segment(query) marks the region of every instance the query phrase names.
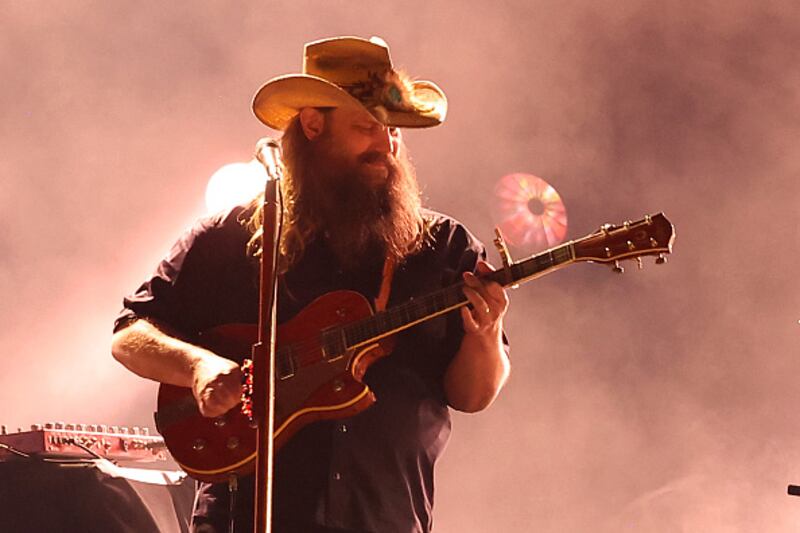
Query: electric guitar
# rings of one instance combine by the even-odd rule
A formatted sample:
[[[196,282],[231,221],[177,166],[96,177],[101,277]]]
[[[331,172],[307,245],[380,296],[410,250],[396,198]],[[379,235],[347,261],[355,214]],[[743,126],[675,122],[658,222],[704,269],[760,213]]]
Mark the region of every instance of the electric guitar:
[[[454,285],[374,314],[368,299],[354,291],[335,291],[319,297],[289,321],[279,326],[276,333],[275,451],[300,429],[313,421],[350,417],[364,410],[377,400],[362,379],[370,364],[391,352],[393,334],[468,304],[460,282]],[[251,473],[255,465],[256,431],[239,407],[219,417],[207,418],[200,415],[191,389],[162,384],[159,389],[156,425],[174,459],[190,476],[203,481],[217,482],[227,480],[230,475]],[[499,231],[495,240],[504,267],[482,276],[506,287],[513,287],[576,262],[610,263],[616,272],[623,272],[620,260],[635,259],[641,268],[641,256],[656,256],[656,263],[664,263],[675,239],[674,227],[661,212],[620,226],[604,225],[596,232],[517,262],[512,262]],[[233,358],[237,354],[249,354],[257,338],[257,325],[231,324],[215,328],[201,335],[200,344],[216,353]]]

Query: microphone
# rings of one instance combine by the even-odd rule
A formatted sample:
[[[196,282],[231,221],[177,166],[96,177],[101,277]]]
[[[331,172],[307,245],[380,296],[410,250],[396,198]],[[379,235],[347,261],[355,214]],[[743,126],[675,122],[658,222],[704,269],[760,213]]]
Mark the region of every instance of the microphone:
[[[265,168],[268,180],[281,180],[283,173],[283,167],[281,157],[281,150],[279,142],[275,139],[270,137],[263,137],[257,141],[254,156]]]

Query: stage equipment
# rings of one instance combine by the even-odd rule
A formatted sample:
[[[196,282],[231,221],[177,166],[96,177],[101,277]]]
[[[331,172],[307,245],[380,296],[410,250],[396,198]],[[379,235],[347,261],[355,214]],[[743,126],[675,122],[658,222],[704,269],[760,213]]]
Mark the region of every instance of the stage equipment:
[[[275,412],[275,370],[276,352],[278,260],[283,217],[282,185],[283,171],[280,143],[276,140],[265,136],[256,143],[255,157],[263,166],[266,177],[262,207],[261,247],[259,277],[259,318],[257,335],[250,347],[252,359],[252,397],[246,402],[251,408],[247,416],[250,428],[255,427],[256,436],[254,506],[254,525],[256,533],[267,533],[271,531],[272,515],[272,487],[273,483]],[[229,474],[228,481],[231,495],[229,533],[234,532],[233,511],[238,483],[235,474]]]
[[[32,455],[40,457],[89,457],[128,461],[163,461],[167,460],[166,447],[162,438],[158,436],[150,436],[148,428],[108,426],[102,425],[50,422],[30,426],[30,430],[8,433],[4,425],[0,431],[0,461]]]
[[[567,231],[567,216],[565,206],[556,190],[542,178],[530,174],[520,173],[513,173],[500,178],[494,190],[495,200],[493,208],[493,216],[501,231],[510,243],[516,246],[527,246],[539,251],[562,243]]]
[[[105,459],[48,458],[34,455],[25,458],[12,454],[14,459],[5,458],[0,464],[0,531],[12,533],[67,533],[78,532],[133,533],[151,532],[168,533],[188,533],[194,493],[194,483],[181,472],[136,468],[121,468]]]

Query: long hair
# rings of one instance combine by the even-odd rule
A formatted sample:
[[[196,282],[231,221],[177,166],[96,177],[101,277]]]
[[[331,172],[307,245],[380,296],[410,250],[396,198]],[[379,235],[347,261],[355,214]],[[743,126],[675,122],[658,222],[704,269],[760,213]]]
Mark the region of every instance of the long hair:
[[[324,213],[331,211],[320,208],[322,204],[331,202],[331,193],[325,191],[315,175],[315,157],[319,157],[319,151],[313,143],[321,143],[321,139],[309,140],[304,133],[298,116],[292,120],[281,138],[282,159],[284,174],[281,186],[284,207],[278,264],[279,272],[284,273],[300,260],[307,245],[316,238],[324,234],[334,221],[324,219]],[[401,146],[395,170],[397,174],[389,185],[388,195],[390,207],[387,212],[372,223],[365,224],[362,231],[379,240],[385,254],[399,264],[407,256],[420,250],[429,237],[429,221],[423,216],[419,189],[413,167],[403,146]],[[251,235],[247,248],[248,253],[257,257],[262,253],[263,196],[262,192],[245,212],[252,214],[244,223]],[[344,264],[347,250],[338,250],[340,258]],[[342,213],[354,207],[350,205],[338,205]],[[330,108],[322,108],[328,122]]]

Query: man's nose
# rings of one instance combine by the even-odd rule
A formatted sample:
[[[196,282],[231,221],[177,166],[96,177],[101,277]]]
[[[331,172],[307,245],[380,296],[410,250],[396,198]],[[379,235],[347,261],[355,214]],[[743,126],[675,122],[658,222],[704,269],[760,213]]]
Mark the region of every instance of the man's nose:
[[[374,148],[382,153],[396,155],[397,153],[399,140],[397,136],[393,133],[393,129],[385,126],[377,129],[374,141]]]

